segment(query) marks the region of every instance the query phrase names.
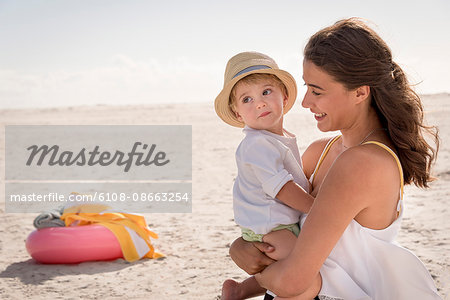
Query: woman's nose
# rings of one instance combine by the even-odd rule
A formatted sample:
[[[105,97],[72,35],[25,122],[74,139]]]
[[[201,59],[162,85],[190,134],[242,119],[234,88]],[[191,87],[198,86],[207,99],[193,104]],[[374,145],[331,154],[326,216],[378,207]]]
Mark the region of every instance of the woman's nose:
[[[307,92],[306,92],[303,98],[302,103],[301,103],[304,108],[310,108],[310,97],[309,97]]]

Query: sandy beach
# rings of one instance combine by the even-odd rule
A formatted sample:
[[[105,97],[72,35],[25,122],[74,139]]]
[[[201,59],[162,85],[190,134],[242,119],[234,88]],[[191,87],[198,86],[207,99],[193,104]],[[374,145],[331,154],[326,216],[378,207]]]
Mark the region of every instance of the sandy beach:
[[[237,172],[234,159],[234,152],[243,135],[241,131],[224,124],[215,114],[212,103],[146,106],[90,106],[44,109],[0,110],[0,168],[2,172],[0,184],[0,299],[220,299],[221,283],[228,278],[239,280],[246,278],[246,274],[233,264],[228,254],[229,245],[240,233],[233,220],[232,203],[232,185]],[[55,125],[71,124],[78,125],[126,125],[175,124],[192,125],[192,187],[193,201],[192,214],[166,213],[145,214],[149,227],[160,236],[154,243],[157,250],[165,254],[166,258],[155,260],[144,259],[134,263],[128,263],[122,259],[106,262],[87,262],[75,265],[43,265],[32,260],[25,248],[25,239],[34,229],[32,223],[37,214],[5,213],[5,133],[5,125],[40,125],[44,124]],[[413,186],[406,187],[405,202],[406,206],[402,229],[397,239],[401,245],[411,250],[422,260],[434,279],[443,299],[450,299],[450,125],[448,117],[450,110],[450,94],[423,96],[428,123],[440,127],[441,147],[433,173],[440,179],[432,183],[430,190],[422,190]],[[301,152],[315,139],[337,133],[320,133],[311,114],[296,104],[286,117],[285,127],[296,134]]]

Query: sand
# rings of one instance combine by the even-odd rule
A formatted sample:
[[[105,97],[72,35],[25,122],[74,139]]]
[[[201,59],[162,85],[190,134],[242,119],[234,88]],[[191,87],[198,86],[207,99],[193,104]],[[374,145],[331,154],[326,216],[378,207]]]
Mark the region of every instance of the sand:
[[[29,233],[34,230],[32,222],[36,214],[5,213],[4,175],[0,177],[0,299],[7,299],[172,299],[219,299],[221,284],[227,277],[239,280],[246,278],[246,274],[235,266],[228,255],[229,245],[240,233],[233,221],[231,189],[236,172],[234,157],[235,149],[242,137],[241,131],[230,127],[221,122],[215,114],[211,104],[178,104],[174,105],[112,107],[108,106],[76,107],[47,109],[0,110],[0,168],[4,174],[5,158],[4,126],[15,124],[191,124],[193,129],[193,208],[190,214],[144,214],[152,230],[159,234],[160,238],[154,242],[157,249],[166,255],[165,259],[153,260],[144,259],[134,263],[129,263],[121,259],[107,262],[88,262],[75,265],[45,265],[34,262],[26,251],[24,242]],[[421,190],[415,187],[407,187],[405,198],[407,207],[398,240],[400,244],[413,251],[422,260],[434,279],[443,298],[450,300],[450,212],[448,207],[450,196],[450,126],[447,119],[450,109],[450,94],[423,96],[428,123],[439,126],[442,143],[438,160],[434,170],[439,180],[433,183],[430,190]],[[320,137],[333,135],[333,133],[320,133],[315,127],[315,122],[309,113],[301,109],[298,103],[286,117],[286,128],[298,135],[300,151],[304,150],[310,142]]]

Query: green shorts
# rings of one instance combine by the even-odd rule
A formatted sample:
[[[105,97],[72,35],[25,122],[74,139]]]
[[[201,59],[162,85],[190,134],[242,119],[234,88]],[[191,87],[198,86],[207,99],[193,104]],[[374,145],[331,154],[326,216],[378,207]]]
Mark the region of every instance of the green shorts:
[[[251,230],[247,228],[241,228],[242,232],[242,238],[247,241],[252,242],[263,242],[262,238],[263,238],[264,234],[257,234],[255,233]],[[283,225],[279,225],[271,230],[272,231],[276,231],[284,229],[290,230],[291,232],[297,236],[299,235],[300,231],[299,224],[297,223],[293,223],[295,224]]]

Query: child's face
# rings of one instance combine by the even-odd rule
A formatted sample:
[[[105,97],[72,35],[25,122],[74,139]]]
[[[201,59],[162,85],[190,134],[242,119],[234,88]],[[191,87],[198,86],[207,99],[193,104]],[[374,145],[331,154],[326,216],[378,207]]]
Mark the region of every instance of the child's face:
[[[271,80],[269,79],[259,81],[256,83],[246,83],[238,82],[234,88],[235,96],[235,111],[237,119],[243,122],[248,126],[254,129],[263,129],[281,135],[283,134],[282,130],[283,126],[283,109],[288,100],[278,85]]]

